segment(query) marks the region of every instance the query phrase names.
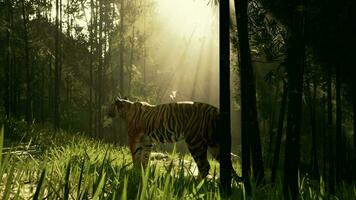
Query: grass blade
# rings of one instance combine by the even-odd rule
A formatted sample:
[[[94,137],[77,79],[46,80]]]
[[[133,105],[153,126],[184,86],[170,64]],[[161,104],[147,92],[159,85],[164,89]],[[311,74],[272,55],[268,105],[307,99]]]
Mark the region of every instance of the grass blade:
[[[169,199],[169,193],[170,195],[169,187],[170,189],[169,185],[170,186],[169,182],[170,184],[170,177],[171,177],[169,173],[166,174],[166,175],[164,187],[163,192],[163,199]]]
[[[124,179],[124,185],[121,197],[121,200],[127,200],[127,194],[128,180],[127,176],[125,176]]]
[[[106,178],[106,173],[104,172],[97,187],[93,197],[93,200],[95,200],[99,199],[100,194],[101,195],[103,187],[104,187]]]
[[[46,169],[43,169],[43,170],[40,177],[39,181],[37,185],[35,193],[33,197],[33,200],[37,200],[39,199],[39,195],[41,190],[41,188],[43,184],[46,172]]]
[[[81,169],[78,183],[77,196],[78,199],[80,195],[80,193],[82,182],[84,169],[84,165],[85,161],[83,158],[81,165]]]
[[[2,200],[3,199],[8,199],[10,194],[11,189],[11,185],[13,181],[13,177],[15,169],[15,166],[12,166],[10,171],[7,177],[7,179],[5,189],[3,193],[4,193],[3,196]]]
[[[70,190],[69,179],[71,166],[69,161],[66,171],[65,181],[64,190],[64,200],[68,200],[69,198],[69,192]]]

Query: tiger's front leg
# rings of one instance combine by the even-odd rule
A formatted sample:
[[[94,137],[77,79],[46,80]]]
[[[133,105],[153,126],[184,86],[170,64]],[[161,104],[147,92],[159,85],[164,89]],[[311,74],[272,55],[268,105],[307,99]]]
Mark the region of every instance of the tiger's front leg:
[[[140,164],[140,156],[142,149],[139,145],[140,138],[138,137],[133,136],[129,136],[129,146],[131,153],[133,163],[134,167],[138,167]]]
[[[140,159],[141,163],[144,167],[146,167],[149,161],[150,154],[152,150],[152,141],[150,137],[146,135],[142,136],[140,141],[140,145],[142,148],[140,155]]]
[[[150,154],[152,149],[152,144],[151,139],[147,136],[143,134],[140,134],[140,137],[129,137],[129,144],[132,156],[134,167],[140,167],[141,163],[144,167],[148,164]]]

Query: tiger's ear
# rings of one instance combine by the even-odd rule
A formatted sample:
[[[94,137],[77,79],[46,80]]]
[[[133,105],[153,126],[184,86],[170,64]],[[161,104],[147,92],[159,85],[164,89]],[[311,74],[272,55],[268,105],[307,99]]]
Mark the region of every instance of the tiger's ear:
[[[116,97],[115,100],[116,107],[117,105],[119,109],[125,106],[126,105],[128,105],[128,98],[126,97],[122,98],[120,97]]]

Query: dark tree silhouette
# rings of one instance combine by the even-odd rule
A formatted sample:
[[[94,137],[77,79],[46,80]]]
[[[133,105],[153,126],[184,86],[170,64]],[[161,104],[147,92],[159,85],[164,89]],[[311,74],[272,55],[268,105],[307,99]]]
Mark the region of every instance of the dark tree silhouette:
[[[22,15],[23,21],[23,31],[24,31],[23,35],[24,41],[25,59],[26,79],[26,120],[28,123],[32,123],[33,118],[33,114],[32,89],[32,77],[31,75],[32,71],[30,63],[30,56],[28,32],[28,14],[26,10],[25,0],[21,0]]]
[[[254,74],[251,59],[248,32],[248,16],[247,12],[248,2],[247,0],[235,0],[236,12],[236,17],[238,33],[239,47],[240,86],[241,90],[241,127],[242,161],[242,174],[247,191],[250,192],[250,187],[249,180],[251,164],[250,160],[252,155],[252,164],[254,179],[258,185],[264,180],[264,173],[259,127],[257,116],[256,97],[256,91]]]
[[[97,48],[98,54],[97,53],[98,59],[98,66],[97,91],[97,96],[98,100],[97,107],[98,112],[97,115],[98,123],[97,121],[98,127],[97,134],[101,135],[102,131],[102,111],[103,91],[103,42],[103,2],[100,0],[98,2],[99,5],[98,10],[99,14],[99,19],[98,23],[99,25],[98,40],[99,40]]]
[[[288,81],[288,102],[287,125],[287,133],[285,154],[284,175],[284,192],[286,200],[290,198],[297,199],[299,194],[298,179],[298,173],[300,157],[300,139],[302,104],[303,81],[303,77],[305,61],[304,14],[304,2],[301,0],[291,2],[292,11],[289,15],[290,27],[287,38],[287,56],[286,60]]]
[[[119,70],[120,76],[119,81],[120,93],[126,95],[124,87],[124,78],[125,76],[124,71],[124,67],[125,59],[124,61],[125,41],[125,26],[124,28],[125,19],[124,14],[125,16],[125,0],[121,0],[120,5],[120,25],[119,29],[120,35],[119,54]],[[128,140],[128,137],[124,130],[124,125],[120,121],[119,128],[121,139],[122,144],[126,144]]]
[[[327,117],[328,135],[329,141],[328,139],[329,146],[328,144],[329,152],[329,165],[328,182],[329,193],[334,194],[335,192],[335,162],[334,143],[333,122],[333,116],[332,109],[333,111],[332,102],[332,74],[331,76],[332,70],[330,66],[327,70]]]
[[[61,80],[60,75],[61,71],[60,67],[61,53],[61,41],[60,37],[61,31],[61,26],[60,24],[62,23],[61,18],[61,0],[56,0],[56,11],[55,28],[56,26],[55,33],[55,59],[54,86],[54,128],[59,130],[60,126],[60,97],[60,82]]]
[[[11,23],[12,13],[12,5],[10,0],[6,0],[7,10],[7,14],[6,18],[8,23],[7,25],[6,38],[6,51],[5,70],[4,69],[5,75],[5,88],[4,103],[5,113],[7,117],[11,117],[12,109],[11,111],[12,106],[11,97],[13,95],[11,89],[11,71],[10,73],[11,67],[11,55],[12,57],[11,50],[11,29],[12,21]]]
[[[230,155],[231,151],[231,136],[230,113],[230,52],[229,27],[230,23],[229,0],[221,0],[219,3],[220,12],[219,13],[219,32],[220,30],[219,40],[220,48],[219,46],[220,59],[219,63],[220,67],[220,131],[220,152],[221,156],[220,161],[220,168],[221,184],[222,190],[224,195],[229,196],[231,195],[231,159]]]
[[[344,161],[343,157],[346,152],[343,152],[342,147],[342,139],[343,141],[342,132],[342,120],[341,99],[341,92],[340,67],[337,66],[335,70],[335,81],[336,101],[336,136],[336,151],[335,162],[336,166],[335,171],[335,177],[337,182],[339,182],[342,174],[343,168],[343,161]]]
[[[307,92],[309,97],[310,119],[311,131],[312,141],[311,156],[311,160],[310,164],[311,168],[311,174],[313,178],[319,179],[319,169],[317,153],[317,136],[316,117],[316,105],[317,105],[316,101],[317,89],[317,85],[314,77],[312,77],[313,81],[312,93],[311,91],[310,84],[309,80],[308,79],[307,86]]]
[[[328,153],[327,144],[328,140],[327,133],[327,100],[326,93],[327,89],[325,82],[322,86],[322,91],[323,89],[324,93],[322,97],[322,105],[321,114],[320,118],[322,119],[322,128],[321,132],[322,140],[321,138],[322,144],[322,153],[323,157],[322,164],[322,176],[323,176],[325,181],[327,181],[327,169]]]
[[[277,133],[275,146],[274,153],[272,168],[271,181],[273,183],[275,183],[277,172],[278,167],[279,163],[279,159],[280,149],[283,131],[286,107],[287,107],[288,87],[286,82],[284,80],[283,85],[283,90],[281,106],[280,108],[278,122]]]
[[[284,198],[304,198],[306,187],[298,188],[298,173],[302,181],[306,174],[311,175],[313,187],[321,173],[327,189],[325,195],[333,195],[338,198],[345,185],[355,180],[356,152],[356,102],[354,68],[356,61],[354,57],[356,18],[356,0],[316,0],[310,1],[250,0],[235,0],[236,10],[236,19],[231,19],[228,0],[221,3],[220,44],[220,90],[221,120],[218,127],[221,150],[221,188],[224,194],[231,194],[230,152],[231,148],[230,93],[231,83],[229,79],[231,70],[240,67],[239,73],[240,77],[241,97],[242,133],[242,169],[246,189],[251,195],[250,178],[255,183],[264,183],[264,164],[272,165],[271,175],[272,187],[279,186],[279,175],[284,178]],[[6,126],[6,143],[18,136],[12,133],[21,132],[31,126],[25,122],[22,128],[22,118],[29,123],[42,123],[35,127],[47,128],[50,123],[57,129],[83,132],[101,139],[119,142],[125,146],[127,135],[118,124],[104,118],[103,112],[116,94],[131,96],[132,100],[146,100],[154,104],[164,103],[168,90],[185,89],[191,78],[194,87],[180,92],[179,101],[191,95],[189,100],[211,101],[210,83],[200,88],[200,81],[213,78],[210,68],[199,74],[199,65],[195,70],[195,74],[182,83],[172,79],[177,68],[168,65],[178,58],[177,66],[186,65],[191,56],[196,56],[198,65],[215,59],[205,59],[211,48],[215,48],[215,43],[205,44],[210,36],[201,39],[195,30],[181,42],[171,41],[171,31],[155,34],[164,18],[157,20],[156,13],[150,11],[155,5],[150,1],[104,0],[0,0],[0,41],[2,49],[0,53],[0,122]],[[286,78],[276,86],[268,84],[267,74],[272,73],[270,79],[280,81],[279,75],[271,72],[282,66],[286,68]],[[177,45],[183,53],[175,59],[161,50]],[[180,70],[180,77],[192,75],[190,68]],[[207,90],[207,98],[198,95],[201,90]],[[230,56],[240,62],[230,65]],[[230,49],[229,36],[233,39],[234,49]],[[265,154],[261,154],[262,143],[266,145]],[[237,22],[238,29],[228,21]],[[256,197],[262,191],[257,187]],[[287,141],[283,136],[286,129]],[[353,125],[354,135],[350,134]],[[285,152],[279,152],[285,147]]]
[[[345,148],[344,137],[342,131],[342,110],[341,105],[342,107],[341,96],[341,69],[338,65],[334,65],[336,66],[335,73],[335,82],[336,102],[336,124],[335,141],[336,145],[335,160],[336,167],[335,170],[335,178],[337,183],[339,184],[341,180],[342,176],[344,176],[344,170],[346,153],[344,149]]]
[[[130,99],[131,95],[131,90],[132,74],[132,69],[134,62],[134,56],[135,40],[135,23],[132,28],[132,33],[130,41],[130,56],[129,63],[130,63],[127,69],[128,71],[128,79],[127,94]]]
[[[95,135],[93,133],[93,75],[94,65],[93,61],[94,51],[94,35],[93,31],[94,21],[94,0],[91,0],[90,3],[90,7],[91,13],[93,13],[90,17],[90,25],[88,25],[89,37],[89,46],[90,50],[89,55],[89,119],[88,130],[91,135]]]
[[[125,40],[124,35],[124,7],[125,1],[123,0],[121,0],[120,5],[120,42],[120,52],[119,56],[120,74],[120,91],[123,95],[124,93],[124,38]]]
[[[354,93],[353,102],[353,130],[354,128],[353,133],[353,138],[354,146],[355,154],[356,152],[356,96]]]

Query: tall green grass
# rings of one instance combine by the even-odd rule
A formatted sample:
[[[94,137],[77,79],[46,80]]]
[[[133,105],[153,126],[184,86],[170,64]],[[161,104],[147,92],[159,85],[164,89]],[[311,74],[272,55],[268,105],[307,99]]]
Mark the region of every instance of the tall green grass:
[[[193,175],[194,163],[190,155],[179,155],[175,150],[164,159],[152,159],[147,168],[133,169],[129,150],[125,147],[120,147],[85,137],[79,134],[72,134],[61,131],[57,132],[42,129],[34,130],[33,134],[25,148],[14,146],[8,150],[4,151],[3,146],[3,128],[0,132],[0,149],[3,153],[0,157],[0,199],[112,199],[137,199],[141,200],[152,199],[220,199],[218,165],[215,161],[211,161],[212,167],[210,177],[200,182]],[[233,182],[233,193],[231,199],[283,199],[282,184],[273,187],[268,185],[258,188],[253,186],[253,197],[246,197],[243,185]],[[320,199],[335,198],[326,194],[322,182],[316,186],[306,177],[302,177],[300,183],[301,199]],[[355,186],[345,185],[339,195],[339,199],[355,199],[356,195]]]
[[[70,135],[64,132],[57,132],[54,136],[52,133],[48,133],[52,138],[44,135],[43,132],[39,132],[32,141],[33,145],[41,146],[37,153],[29,154],[17,154],[16,146],[2,155],[1,170],[0,199],[7,199],[11,198],[20,199],[135,199],[177,199],[188,198],[195,199],[198,197],[207,197],[204,199],[209,199],[218,198],[217,187],[217,181],[197,182],[193,176],[186,176],[186,173],[178,172],[180,170],[186,170],[184,166],[174,166],[176,155],[169,156],[168,160],[160,162],[156,161],[151,165],[144,169],[133,169],[129,149],[124,147],[118,147],[78,135]],[[0,140],[3,145],[3,131],[1,131]],[[37,140],[36,137],[46,137],[46,140],[43,139]]]

